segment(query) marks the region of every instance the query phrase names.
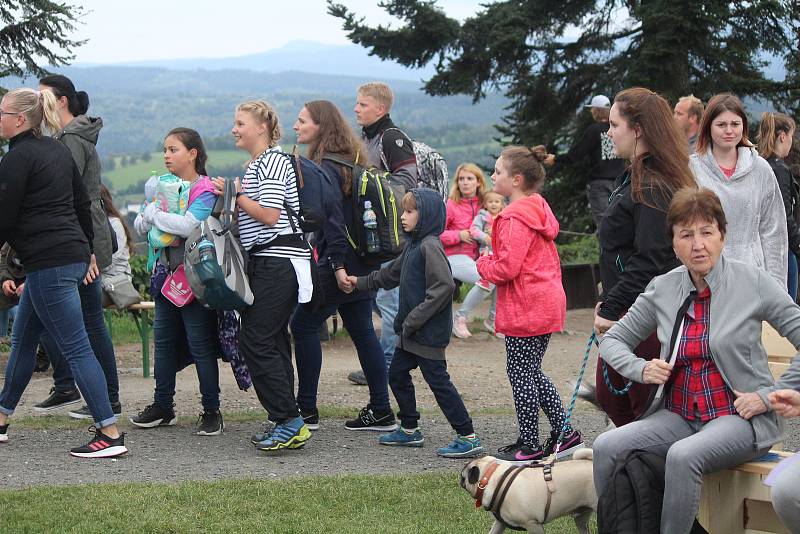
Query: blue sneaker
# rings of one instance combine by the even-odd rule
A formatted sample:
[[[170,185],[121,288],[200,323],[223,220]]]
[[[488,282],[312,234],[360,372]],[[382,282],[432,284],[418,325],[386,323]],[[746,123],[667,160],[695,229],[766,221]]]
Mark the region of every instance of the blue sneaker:
[[[477,436],[469,437],[458,435],[448,446],[437,449],[437,454],[444,457],[453,458],[457,458],[474,457],[479,455],[484,452],[480,439]]]
[[[276,425],[264,440],[259,442],[254,446],[261,451],[273,452],[283,449],[297,449],[302,448],[311,437],[311,433],[300,416],[288,422]]]
[[[416,447],[423,447],[424,437],[419,428],[409,431],[399,426],[399,428],[390,433],[381,435],[377,441],[382,445]]]

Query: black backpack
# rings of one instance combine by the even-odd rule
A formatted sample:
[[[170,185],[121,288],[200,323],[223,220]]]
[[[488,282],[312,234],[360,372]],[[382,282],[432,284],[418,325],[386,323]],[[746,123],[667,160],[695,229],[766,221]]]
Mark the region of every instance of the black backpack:
[[[660,532],[660,527],[664,488],[665,458],[647,451],[638,449],[630,451],[627,455],[616,460],[611,478],[599,497],[597,511],[598,534],[650,534]]]
[[[346,227],[348,242],[365,264],[375,266],[395,258],[402,252],[404,237],[400,217],[402,210],[400,202],[404,192],[402,187],[391,181],[391,174],[374,167],[363,167],[331,155],[324,155],[324,159],[352,168],[353,180],[351,196],[354,216],[353,227]],[[366,242],[366,233],[363,223],[364,206],[366,201],[370,201],[372,208],[376,215],[380,249],[376,252],[368,252]]]
[[[301,230],[306,233],[316,232],[321,229],[327,217],[326,205],[338,194],[334,187],[332,178],[321,167],[311,160],[298,154],[295,150],[292,154],[282,153],[290,159],[295,175],[300,208],[300,213],[295,213],[284,201],[284,207],[289,214],[297,219]]]

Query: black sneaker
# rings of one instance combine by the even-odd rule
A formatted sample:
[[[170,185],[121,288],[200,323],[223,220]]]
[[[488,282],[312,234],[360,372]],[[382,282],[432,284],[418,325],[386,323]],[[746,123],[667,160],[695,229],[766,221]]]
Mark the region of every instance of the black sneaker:
[[[306,410],[299,408],[300,414],[309,430],[314,431],[319,430],[319,414],[317,410]]]
[[[575,430],[571,430],[566,433],[562,439],[556,459],[560,459],[571,455],[574,451],[583,446],[581,434]],[[551,456],[555,450],[556,441],[558,438],[558,432],[551,432],[551,436],[546,441],[543,451],[545,457]]]
[[[92,415],[87,405],[84,406],[76,410],[72,410],[68,412],[68,416],[75,419],[92,419]],[[122,411],[121,402],[111,403],[111,405],[113,414],[117,416],[121,415]]]
[[[0,426],[0,443],[7,442],[8,440],[8,432],[9,424],[5,424],[7,425]]]
[[[49,397],[34,406],[32,411],[39,413],[47,413],[76,403],[81,400],[81,394],[77,389],[67,392],[58,392],[54,387],[51,388]]]
[[[124,433],[121,433],[119,437],[114,439],[107,436],[98,429],[91,427],[90,430],[94,430],[95,436],[87,445],[71,449],[70,454],[77,457],[88,458],[106,458],[118,456],[127,453],[128,451],[124,444]]]
[[[523,444],[519,445],[515,444],[510,448],[503,452],[499,452],[496,456],[498,460],[502,460],[517,465],[526,465],[543,460],[544,456],[542,448],[533,448]]]
[[[206,410],[199,416],[195,433],[196,435],[211,436],[219,435],[223,432],[224,426],[223,418],[219,410]]]
[[[365,407],[360,412],[357,418],[346,421],[345,426],[348,430],[368,430],[375,431],[390,432],[398,428],[394,414],[390,411],[384,413],[374,412],[370,407]]]
[[[368,383],[365,374],[362,370],[354,371],[349,373],[347,377],[349,381],[357,385],[362,385],[366,386]]]
[[[130,418],[131,423],[138,427],[145,428],[150,428],[158,426],[174,426],[177,420],[174,410],[174,403],[170,408],[165,409],[154,403],[148,406],[136,416]]]

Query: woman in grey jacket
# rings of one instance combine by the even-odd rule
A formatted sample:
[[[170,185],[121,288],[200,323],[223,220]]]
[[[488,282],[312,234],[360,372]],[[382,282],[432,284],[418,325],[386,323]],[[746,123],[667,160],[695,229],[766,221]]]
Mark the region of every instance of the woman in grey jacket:
[[[761,321],[767,321],[796,347],[800,349],[800,309],[774,279],[762,270],[720,255],[726,240],[726,218],[717,195],[707,189],[686,188],[675,194],[667,216],[668,232],[682,266],[653,279],[626,314],[605,335],[600,347],[600,356],[625,377],[636,382],[657,385],[642,419],[601,435],[594,442],[594,481],[601,499],[616,462],[633,449],[644,449],[666,457],[666,470],[661,532],[668,534],[689,533],[697,511],[703,474],[731,467],[764,453],[783,437],[784,423],[769,407],[768,394],[778,388],[800,387],[800,356],[795,358],[790,368],[775,385],[761,340]],[[649,361],[636,357],[631,350],[655,330],[662,345],[660,357]]]
[[[763,268],[783,287],[787,286],[788,240],[786,219],[781,192],[769,163],[761,157],[748,139],[748,120],[741,101],[731,94],[718,94],[710,100],[703,116],[696,146],[696,153],[690,158],[690,165],[699,186],[709,188],[717,194],[728,217],[729,231],[724,252],[726,257]]]

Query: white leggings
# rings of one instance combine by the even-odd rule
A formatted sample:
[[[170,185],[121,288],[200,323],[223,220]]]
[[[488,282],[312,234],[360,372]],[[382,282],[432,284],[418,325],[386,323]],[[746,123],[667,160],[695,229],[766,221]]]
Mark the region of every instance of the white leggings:
[[[480,279],[476,266],[476,262],[470,257],[466,255],[459,254],[448,256],[453,278],[465,283],[474,284]],[[465,298],[460,309],[455,313],[460,316],[468,317],[473,309],[491,294],[492,298],[489,314],[490,319],[495,318],[496,300],[496,290],[492,284],[491,291],[487,291],[477,286],[473,286]]]

